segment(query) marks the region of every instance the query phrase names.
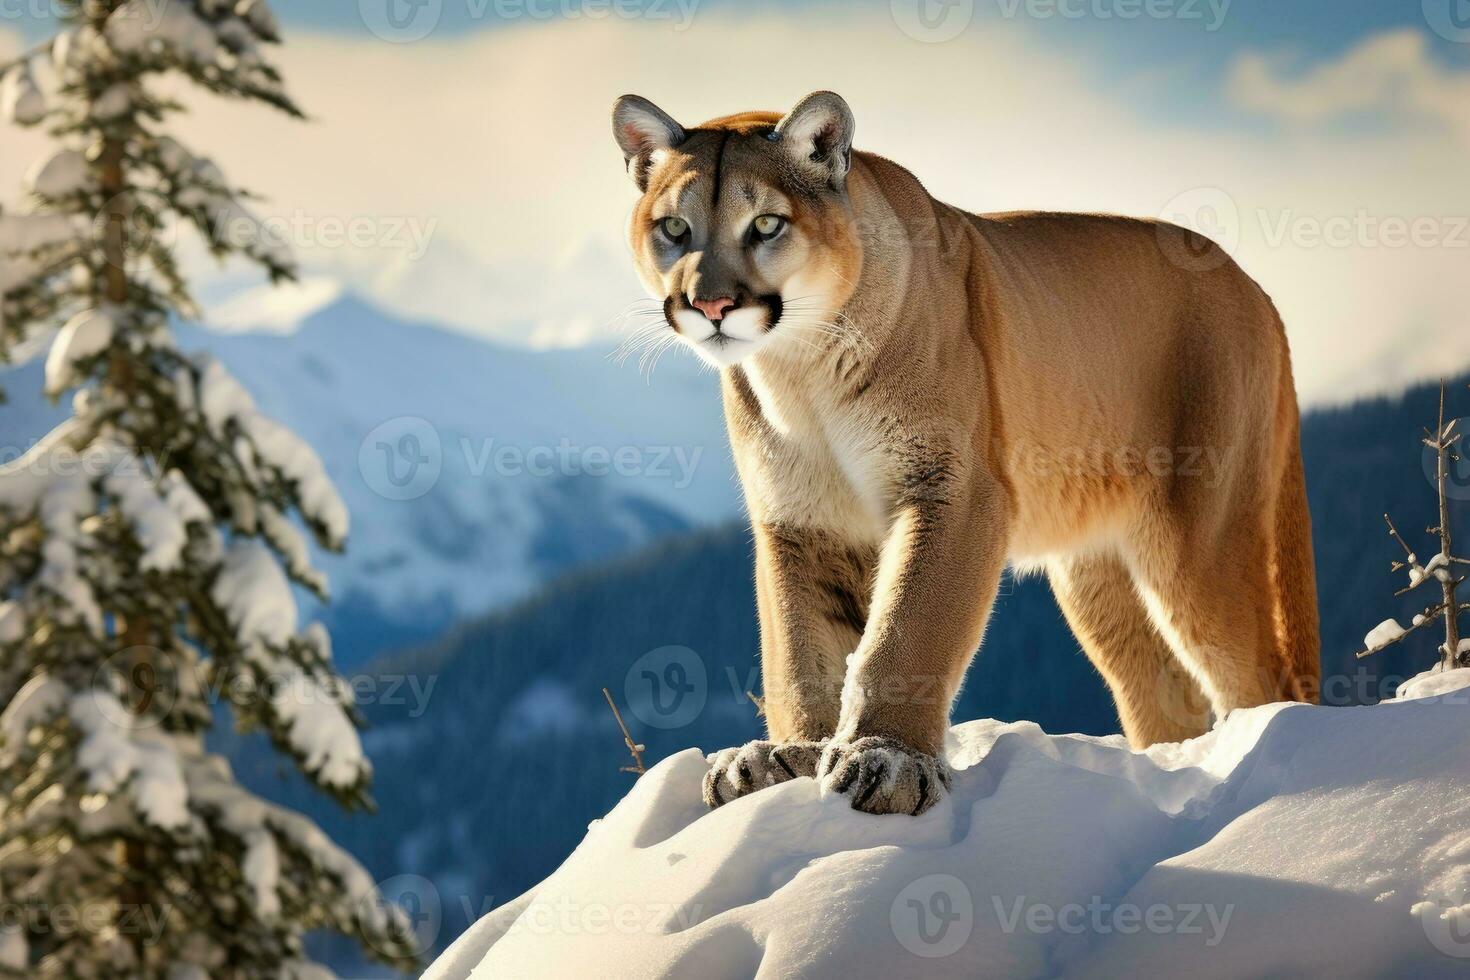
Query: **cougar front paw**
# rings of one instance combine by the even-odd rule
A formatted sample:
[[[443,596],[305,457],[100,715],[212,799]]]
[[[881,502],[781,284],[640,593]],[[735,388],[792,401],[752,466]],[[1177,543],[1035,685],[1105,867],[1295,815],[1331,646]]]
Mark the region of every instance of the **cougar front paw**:
[[[755,791],[797,777],[814,776],[824,743],[752,741],[742,746],[721,750],[710,757],[711,767],[704,780],[703,795],[705,801],[712,809]]]
[[[941,759],[915,750],[892,738],[869,736],[846,742],[831,741],[827,744],[819,762],[817,775],[823,792],[848,794],[854,808],[872,814],[900,813],[917,816],[934,804],[950,784],[950,771]]]

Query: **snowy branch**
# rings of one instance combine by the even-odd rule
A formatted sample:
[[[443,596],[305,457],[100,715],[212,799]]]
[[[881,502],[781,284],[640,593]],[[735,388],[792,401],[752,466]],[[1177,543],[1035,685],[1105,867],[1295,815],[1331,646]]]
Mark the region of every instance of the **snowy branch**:
[[[1405,561],[1392,563],[1391,571],[1408,570],[1408,584],[1393,594],[1400,597],[1430,582],[1438,583],[1442,591],[1442,601],[1415,618],[1413,625],[1407,630],[1391,619],[1381,623],[1364,638],[1365,649],[1357,654],[1360,659],[1400,642],[1409,635],[1436,621],[1443,622],[1445,641],[1440,647],[1442,667],[1470,666],[1470,644],[1461,639],[1458,619],[1466,604],[1457,602],[1456,591],[1465,579],[1455,577],[1451,570],[1453,566],[1470,562],[1454,555],[1450,519],[1449,499],[1446,486],[1450,463],[1459,460],[1454,448],[1461,438],[1457,430],[1458,420],[1445,421],[1445,386],[1441,383],[1437,424],[1431,434],[1427,429],[1423,444],[1435,452],[1436,465],[1435,482],[1438,501],[1438,523],[1426,532],[1438,537],[1438,551],[1428,563],[1421,565],[1415,553],[1388,515],[1383,515],[1389,532],[1405,553]]]

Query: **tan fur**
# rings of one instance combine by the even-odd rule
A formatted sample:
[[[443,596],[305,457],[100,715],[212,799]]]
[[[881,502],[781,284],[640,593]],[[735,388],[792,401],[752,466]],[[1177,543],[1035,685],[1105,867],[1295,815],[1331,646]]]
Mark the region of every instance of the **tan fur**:
[[[1200,734],[1213,714],[1278,699],[1314,699],[1318,675],[1315,588],[1293,385],[1284,331],[1268,296],[1216,246],[1166,223],[1106,216],[1032,213],[973,215],[933,200],[909,172],[882,157],[855,152],[839,186],[821,187],[822,169],[766,133],[796,124],[771,114],[743,114],[682,132],[683,142],[641,162],[647,188],[629,227],[640,274],[654,295],[678,308],[713,276],[788,299],[787,313],[720,372],[729,432],[755,532],[766,715],[772,742],[827,742],[817,774],[873,812],[922,811],[938,793],[924,761],[940,753],[952,698],[977,647],[1005,564],[1047,570],[1070,625],[1115,695],[1125,732],[1136,747]],[[657,208],[677,206],[696,229],[690,252],[674,260],[648,244]],[[749,249],[730,231],[777,207],[792,217],[788,240],[773,250]],[[813,158],[843,120],[822,97]]]

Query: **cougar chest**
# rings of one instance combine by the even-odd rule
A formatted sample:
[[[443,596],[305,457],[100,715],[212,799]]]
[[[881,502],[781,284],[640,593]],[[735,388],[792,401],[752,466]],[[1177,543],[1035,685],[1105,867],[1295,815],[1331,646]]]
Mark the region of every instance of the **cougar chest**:
[[[778,470],[781,496],[803,498],[804,510],[823,516],[822,524],[830,523],[865,536],[880,534],[890,508],[886,493],[885,458],[871,423],[849,404],[839,402],[826,392],[808,390],[779,376],[753,367],[746,372],[769,430],[771,455],[783,462]]]

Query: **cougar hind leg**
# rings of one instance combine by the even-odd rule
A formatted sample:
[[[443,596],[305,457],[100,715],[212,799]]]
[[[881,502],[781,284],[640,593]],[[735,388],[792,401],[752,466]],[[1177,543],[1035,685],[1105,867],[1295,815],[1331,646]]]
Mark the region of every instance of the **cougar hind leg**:
[[[1128,568],[1117,554],[1108,553],[1056,560],[1048,566],[1049,579],[1058,602],[1083,649],[1112,691],[1125,735],[1133,747],[1142,748],[1160,742],[1177,742],[1204,734],[1210,723],[1210,703],[1156,628],[1138,594]]]
[[[1295,676],[1279,654],[1271,561],[1271,544],[1264,513],[1271,511],[1269,503],[1248,492],[1235,497],[1220,496],[1212,509],[1205,505],[1158,516],[1134,546],[1133,563],[1140,593],[1158,631],[1190,674],[1201,684],[1218,718],[1237,708],[1296,698]]]

